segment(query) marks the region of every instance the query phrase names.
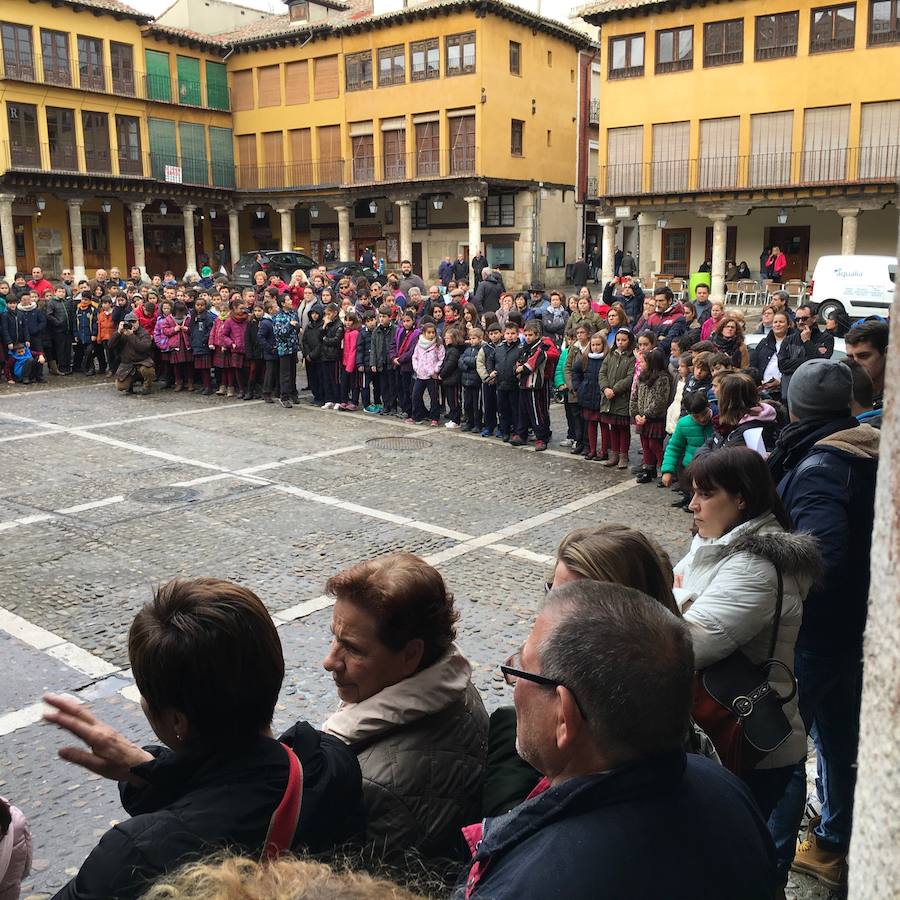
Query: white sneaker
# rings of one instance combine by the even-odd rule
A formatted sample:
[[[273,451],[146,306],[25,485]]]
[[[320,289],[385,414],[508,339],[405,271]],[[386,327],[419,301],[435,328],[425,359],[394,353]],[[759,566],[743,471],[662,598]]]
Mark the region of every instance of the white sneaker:
[[[460,428],[460,425],[455,422],[451,420],[445,423],[445,428],[453,430]]]
[[[575,443],[570,439],[566,439],[559,441],[558,446],[567,447],[572,447]]]
[[[327,409],[329,410],[334,408],[334,404],[330,402],[327,402],[323,404],[322,409]]]

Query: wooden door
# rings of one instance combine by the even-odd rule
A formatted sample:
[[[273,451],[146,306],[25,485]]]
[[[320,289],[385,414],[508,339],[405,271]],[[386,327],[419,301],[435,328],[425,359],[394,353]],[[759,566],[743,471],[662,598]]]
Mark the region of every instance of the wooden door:
[[[686,228],[663,229],[662,242],[662,259],[660,271],[682,278],[689,277],[690,270],[691,228]]]
[[[422,246],[421,242],[412,242],[412,267],[414,273],[421,274],[422,272]]]
[[[789,226],[769,227],[765,241],[766,246],[778,246],[785,255],[787,262],[787,266],[782,276],[783,281],[794,279],[805,280],[809,262],[810,226]]]

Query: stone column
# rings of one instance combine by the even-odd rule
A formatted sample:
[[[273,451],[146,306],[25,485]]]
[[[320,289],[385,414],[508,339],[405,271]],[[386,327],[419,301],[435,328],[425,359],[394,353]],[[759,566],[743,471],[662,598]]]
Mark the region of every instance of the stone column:
[[[598,223],[602,226],[602,273],[601,277],[603,288],[614,277],[615,263],[616,219],[612,217],[598,219]]]
[[[482,198],[477,196],[464,197],[464,199],[468,206],[468,231],[469,261],[480,252],[481,244]]]
[[[195,236],[194,222],[193,215],[196,209],[195,205],[183,205],[182,209],[184,224],[185,245],[186,259],[186,267],[185,276],[197,274]]]
[[[228,209],[229,227],[229,236],[230,252],[232,269],[236,266],[240,256],[239,210],[235,208]]]
[[[339,240],[339,252],[340,260],[345,261],[353,260],[351,249],[350,216],[350,207],[342,205],[333,206],[338,216]]]
[[[657,219],[655,215],[648,213],[640,213],[638,217],[639,235],[639,275],[642,287],[646,293],[651,285],[654,272],[654,259],[657,225]]]
[[[132,239],[134,254],[134,265],[138,267],[143,277],[147,277],[146,267],[143,222],[143,210],[145,207],[145,203],[139,202],[134,202],[129,204],[131,216],[132,232]]]
[[[75,281],[86,278],[84,259],[83,234],[82,227],[81,209],[84,199],[69,199],[67,202],[70,231],[72,263],[72,270]]]
[[[729,217],[723,214],[714,214],[707,217],[713,222],[710,300],[724,300],[725,290],[724,276],[725,272],[725,260],[727,240],[727,227],[726,223]]]
[[[841,250],[841,255],[854,255],[856,251],[858,228],[858,217],[861,211],[857,208],[844,208],[836,210],[842,219]]]
[[[283,251],[289,251],[293,248],[294,232],[294,224],[293,207],[285,208],[283,207],[276,210],[280,217],[281,236],[280,239],[280,249]]]
[[[5,279],[12,285],[17,269],[16,261],[15,238],[12,207],[15,198],[15,194],[0,194],[0,238],[2,245],[5,268]]]
[[[399,250],[401,260],[412,260],[412,231],[411,202],[407,200],[394,201],[399,209]]]

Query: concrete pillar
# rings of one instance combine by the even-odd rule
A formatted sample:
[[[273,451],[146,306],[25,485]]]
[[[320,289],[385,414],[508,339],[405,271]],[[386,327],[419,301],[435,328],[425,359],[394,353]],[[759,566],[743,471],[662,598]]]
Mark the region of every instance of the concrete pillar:
[[[138,267],[143,277],[147,277],[146,267],[143,222],[143,210],[146,204],[139,202],[134,202],[129,204],[131,216],[132,232],[132,239],[134,254],[134,265]]]
[[[350,208],[347,206],[339,205],[333,207],[337,213],[338,217],[339,239],[339,255],[341,261],[349,261],[354,259],[351,250],[350,215]],[[402,254],[402,245],[401,247],[401,256]]]
[[[281,236],[280,239],[280,249],[283,251],[289,251],[293,249],[294,233],[294,213],[293,206],[289,208],[278,208],[277,211],[280,217]]]
[[[412,229],[411,204],[409,200],[394,201],[399,209],[399,250],[401,260],[412,260]]]
[[[724,300],[725,292],[725,284],[724,280],[726,247],[727,243],[727,223],[729,216],[722,214],[714,214],[707,217],[713,222],[711,272],[711,281],[710,300]]]
[[[482,197],[471,196],[464,199],[468,207],[468,233],[469,261],[480,252],[481,245]]]
[[[515,222],[517,223],[518,239],[516,243],[514,256],[515,264],[515,280],[519,280],[525,284],[534,280],[533,270],[540,263],[539,248],[535,248],[535,193],[529,190],[521,190],[516,193],[515,204]],[[514,279],[510,278],[507,282]]]
[[[598,223],[602,226],[602,283],[603,287],[614,277],[615,265],[615,245],[617,220],[612,217],[598,219]]]
[[[12,207],[15,198],[15,194],[0,194],[0,241],[2,245],[5,268],[5,279],[12,285],[17,269],[16,261],[15,238]]]
[[[232,270],[236,265],[240,257],[239,210],[234,208],[228,209],[229,227],[229,237],[230,251]]]
[[[900,680],[900,516],[897,509],[900,496],[900,351],[900,319],[891,315],[890,351],[886,358],[884,411],[881,431],[871,555],[871,581],[868,615],[863,651],[864,662],[857,779],[852,836],[849,857],[849,896],[855,900],[875,900],[900,896],[900,827],[900,792],[897,788],[900,769],[900,718],[897,714]],[[894,303],[900,305],[900,282],[896,283]]]
[[[638,217],[639,235],[639,275],[642,287],[646,291],[652,282],[654,271],[654,256],[656,244],[657,219],[655,215],[648,213],[640,213]]]
[[[858,228],[858,217],[861,211],[857,208],[846,208],[837,210],[842,219],[841,250],[841,255],[854,255],[856,251]]]
[[[76,282],[86,277],[84,258],[83,235],[82,226],[81,209],[84,199],[68,199],[67,204],[69,221],[71,244],[72,268],[73,275]]]
[[[197,274],[195,236],[194,220],[193,216],[196,209],[195,205],[183,205],[182,209],[184,224],[185,245],[186,259],[186,267],[185,276]]]

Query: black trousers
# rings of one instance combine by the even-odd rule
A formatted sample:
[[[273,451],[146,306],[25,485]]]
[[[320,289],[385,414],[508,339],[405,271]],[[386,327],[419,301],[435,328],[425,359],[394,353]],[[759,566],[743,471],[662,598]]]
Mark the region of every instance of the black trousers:
[[[412,388],[414,377],[412,372],[398,371],[398,401],[400,409],[409,417],[413,416],[412,397]]]
[[[497,425],[497,389],[495,385],[482,382],[481,391],[481,402],[482,428],[487,428],[494,430]]]
[[[60,371],[70,371],[72,367],[72,349],[73,339],[71,334],[64,332],[53,331],[51,338],[53,350],[53,356],[56,361]]]
[[[457,424],[460,424],[462,407],[461,386],[458,384],[443,387],[443,393],[447,406],[449,419]]]
[[[497,389],[496,393],[497,401],[497,408],[500,431],[503,435],[519,434],[521,430],[519,426],[519,388],[508,389]]]
[[[482,420],[481,397],[482,390],[480,385],[463,386],[463,417],[466,423],[471,429],[480,431],[482,427]]]
[[[412,394],[413,418],[418,421],[426,419],[437,419],[440,415],[440,410],[438,398],[438,383],[436,379],[422,379],[416,378],[413,385]],[[427,390],[430,401],[430,409],[426,410],[424,403],[424,396]]]
[[[296,381],[297,369],[297,355],[295,353],[284,356],[278,356],[278,362],[279,381],[280,397],[288,399],[295,399],[298,395],[298,390]]]

